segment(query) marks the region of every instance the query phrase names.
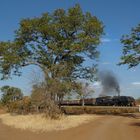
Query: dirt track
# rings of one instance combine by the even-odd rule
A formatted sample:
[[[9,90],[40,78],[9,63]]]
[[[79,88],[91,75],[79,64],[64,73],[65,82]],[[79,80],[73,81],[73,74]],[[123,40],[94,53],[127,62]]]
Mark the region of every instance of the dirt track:
[[[8,127],[0,123],[0,140],[139,140],[140,138],[140,119],[136,119],[132,117],[111,116],[104,116],[94,121],[77,127],[62,131],[52,132],[38,134],[27,131],[23,131],[16,129]]]

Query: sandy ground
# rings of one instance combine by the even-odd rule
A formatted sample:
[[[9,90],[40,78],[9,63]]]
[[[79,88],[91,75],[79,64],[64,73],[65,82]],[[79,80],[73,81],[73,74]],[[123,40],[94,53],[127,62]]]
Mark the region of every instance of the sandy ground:
[[[99,118],[95,121],[96,120],[89,122],[91,123],[84,124],[80,126],[73,128],[61,131],[54,131],[46,133],[39,133],[39,134],[32,132],[21,130],[15,129],[2,124],[1,122],[0,125],[0,140],[140,140],[140,119],[132,117],[133,116],[104,116],[100,118]]]

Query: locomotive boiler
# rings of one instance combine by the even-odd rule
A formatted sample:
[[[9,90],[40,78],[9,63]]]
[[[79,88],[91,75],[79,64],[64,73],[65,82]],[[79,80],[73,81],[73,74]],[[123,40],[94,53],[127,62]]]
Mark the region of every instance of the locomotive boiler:
[[[112,96],[114,97],[108,96],[104,96],[106,97],[100,97],[96,98],[96,100],[95,105],[102,106],[135,106],[135,99],[133,97],[129,96]]]

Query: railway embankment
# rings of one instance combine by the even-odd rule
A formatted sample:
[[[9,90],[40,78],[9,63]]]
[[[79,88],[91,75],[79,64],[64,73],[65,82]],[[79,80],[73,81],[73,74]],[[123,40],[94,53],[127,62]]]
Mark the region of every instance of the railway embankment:
[[[131,113],[138,113],[139,111],[139,107],[124,107],[124,106],[122,107],[118,106],[120,107],[114,106],[63,106],[61,107],[65,114],[75,115],[82,114],[116,114]]]

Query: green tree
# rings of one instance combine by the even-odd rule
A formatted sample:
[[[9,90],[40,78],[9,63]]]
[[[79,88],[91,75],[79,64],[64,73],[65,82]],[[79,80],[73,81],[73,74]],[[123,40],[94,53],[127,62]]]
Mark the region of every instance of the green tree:
[[[30,19],[31,18],[24,19],[20,21],[19,29],[16,32],[14,41],[0,42],[0,59],[1,73],[3,74],[3,78],[7,78],[14,70],[14,74],[21,74],[19,70],[21,68],[30,65],[37,65],[42,69],[45,74],[46,79],[54,78],[58,77],[62,79],[66,78],[91,78],[90,72],[96,69],[91,67],[86,67],[82,65],[85,60],[85,57],[95,60],[98,56],[97,46],[100,42],[100,38],[103,32],[103,26],[101,21],[97,17],[93,16],[88,12],[84,14],[81,9],[79,5],[75,5],[74,7],[69,9],[66,11],[63,9],[59,9],[55,10],[52,14],[46,13],[39,17],[34,18]]]
[[[20,69],[26,66],[35,65],[41,68],[44,73],[47,90],[46,93],[50,93],[52,99],[54,99],[55,94],[56,90],[52,91],[54,83],[59,83],[58,87],[66,91],[64,86],[68,82],[74,82],[77,78],[88,79],[93,80],[96,70],[96,62],[99,53],[97,47],[100,43],[100,39],[103,32],[103,25],[101,21],[97,17],[92,15],[88,12],[84,13],[78,4],[67,10],[62,9],[58,9],[51,13],[45,13],[39,17],[31,18],[24,19],[20,21],[19,27],[16,31],[14,41],[0,42],[0,70],[3,75],[2,79],[9,78],[11,74],[21,75]],[[86,58],[92,60],[93,64],[94,65],[90,66],[84,65]]]
[[[21,100],[23,96],[23,94],[21,90],[21,89],[14,87],[7,86],[3,86],[1,89],[2,94],[3,92],[1,100],[4,105],[9,105],[9,103],[14,102],[18,100]]]
[[[119,63],[120,65],[123,64],[128,64],[129,68],[135,67],[135,66],[139,65],[140,61],[140,24],[138,24],[138,26],[134,28],[132,28],[131,33],[128,35],[124,35],[121,40],[121,41],[123,45],[123,56],[121,58],[121,62]]]
[[[45,97],[46,90],[43,83],[39,83],[41,84],[33,85],[32,89],[31,98],[31,100],[32,106],[35,107],[37,112],[39,112],[39,107],[43,105],[44,105],[45,99],[46,95]]]

